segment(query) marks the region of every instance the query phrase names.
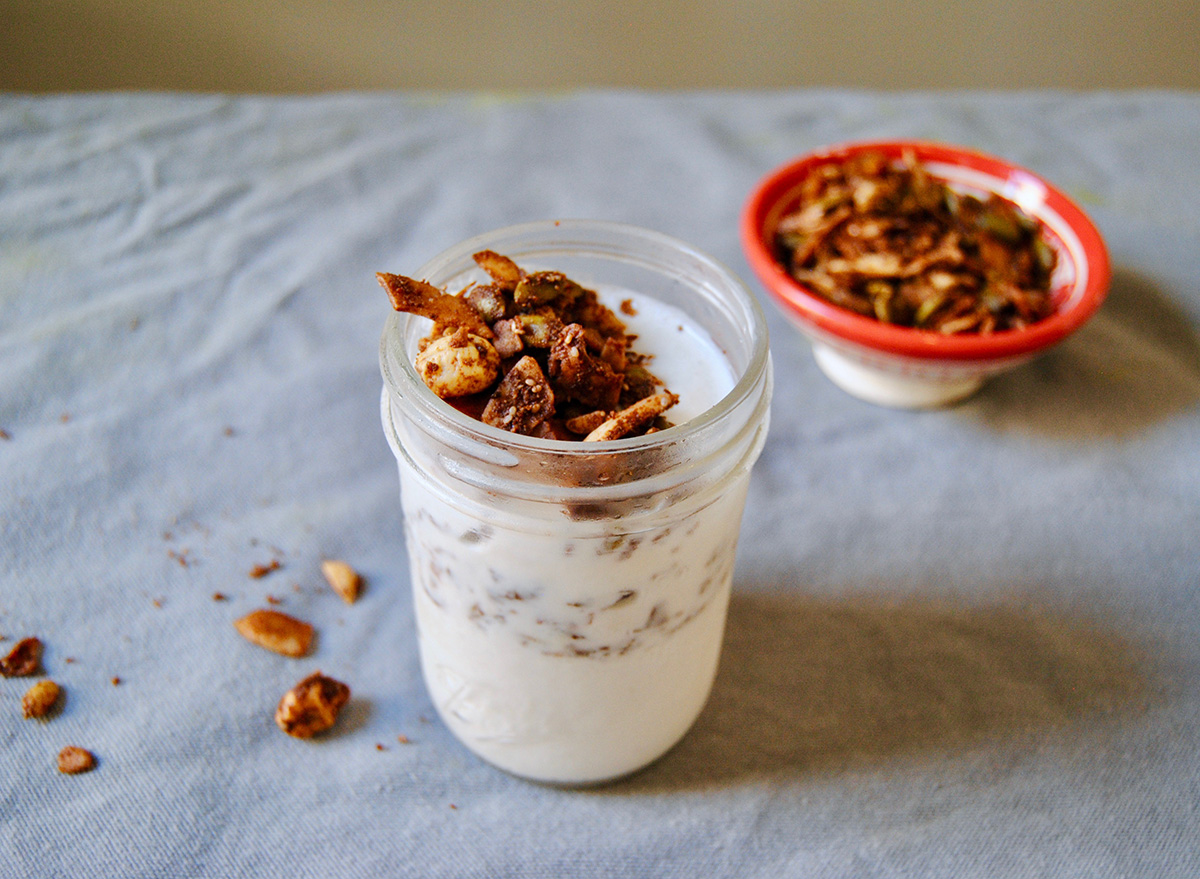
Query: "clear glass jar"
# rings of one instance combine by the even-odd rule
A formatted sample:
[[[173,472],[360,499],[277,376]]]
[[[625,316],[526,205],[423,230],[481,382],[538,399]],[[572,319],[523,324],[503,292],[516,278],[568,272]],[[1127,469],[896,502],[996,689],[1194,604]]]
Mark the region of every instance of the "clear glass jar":
[[[772,382],[765,321],[757,303],[736,275],[681,241],[636,227],[597,221],[546,221],[501,229],[461,243],[431,260],[414,274],[452,292],[484,279],[471,255],[486,248],[508,256],[523,268],[559,270],[586,287],[625,290],[676,307],[707,333],[727,363],[732,390],[696,417],[660,432],[600,443],[569,443],[516,435],[473,420],[428,391],[413,366],[417,343],[429,330],[429,321],[403,313],[389,317],[381,342],[382,423],[398,463],[422,669],[430,696],[447,726],[471,751],[507,771],[541,781],[570,784],[598,782],[635,771],[662,755],[688,731],[708,698],[717,666],[749,473],[766,437]]]

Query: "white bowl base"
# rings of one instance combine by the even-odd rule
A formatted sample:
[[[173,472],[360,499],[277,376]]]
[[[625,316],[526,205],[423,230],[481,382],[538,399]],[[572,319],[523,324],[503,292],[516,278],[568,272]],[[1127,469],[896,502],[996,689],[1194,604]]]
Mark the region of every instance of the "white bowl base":
[[[874,404],[896,408],[921,409],[944,407],[961,401],[979,389],[985,380],[982,376],[973,376],[949,378],[935,378],[906,375],[864,365],[824,345],[813,344],[813,355],[819,367],[836,385],[857,398]]]

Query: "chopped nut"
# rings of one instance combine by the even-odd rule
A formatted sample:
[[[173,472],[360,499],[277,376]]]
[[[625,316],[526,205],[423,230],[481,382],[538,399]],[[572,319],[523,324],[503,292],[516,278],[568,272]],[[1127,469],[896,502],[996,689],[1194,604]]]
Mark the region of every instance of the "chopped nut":
[[[473,255],[474,261],[491,276],[496,283],[505,289],[512,290],[522,278],[522,272],[515,262],[508,257],[489,250],[484,250]]]
[[[493,324],[503,319],[508,315],[509,307],[503,291],[497,284],[483,284],[469,288],[462,296],[480,316],[486,323]]]
[[[564,423],[568,430],[575,434],[584,436],[588,435],[611,417],[611,413],[604,410],[598,410],[569,419]]]
[[[415,365],[426,385],[436,394],[444,399],[470,395],[488,389],[500,374],[500,356],[489,341],[464,329],[460,329],[434,339],[416,358]]]
[[[34,684],[25,694],[22,700],[22,710],[25,718],[44,718],[53,708],[61,695],[61,689],[53,680],[45,679]]]
[[[37,637],[30,637],[21,640],[13,648],[0,662],[0,675],[7,677],[17,677],[33,675],[39,670],[43,644]]]
[[[511,368],[489,400],[482,414],[482,421],[492,426],[518,433],[528,435],[554,414],[554,396],[537,361],[529,355],[523,357]]]
[[[58,756],[58,768],[61,773],[68,774],[77,774],[87,772],[93,769],[96,764],[95,756],[88,750],[75,746],[67,746],[61,750]]]
[[[237,620],[234,624],[239,633],[248,640],[276,653],[292,657],[302,657],[309,651],[314,631],[311,625],[281,612],[272,610],[259,609]]]
[[[332,589],[348,604],[354,603],[358,597],[360,591],[362,580],[359,574],[346,562],[338,560],[326,559],[321,564],[321,570]]]
[[[622,410],[589,433],[585,438],[586,442],[604,441],[618,439],[632,434],[678,402],[678,396],[670,392],[663,392],[645,398]]]
[[[338,714],[350,697],[349,687],[316,671],[301,681],[284,695],[277,708],[275,718],[277,724],[286,734],[300,738],[307,738],[331,728],[336,721]]]
[[[578,324],[568,324],[557,336],[549,354],[548,363],[548,374],[556,390],[564,399],[576,401],[592,409],[615,409],[619,401],[623,378],[604,360],[591,354],[586,344],[584,328]]]

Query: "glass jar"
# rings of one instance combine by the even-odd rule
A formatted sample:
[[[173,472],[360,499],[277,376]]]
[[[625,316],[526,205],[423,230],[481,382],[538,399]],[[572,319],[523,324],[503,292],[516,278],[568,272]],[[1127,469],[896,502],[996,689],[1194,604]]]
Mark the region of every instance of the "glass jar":
[[[430,321],[404,313],[390,316],[381,340],[382,424],[398,464],[422,670],[430,696],[446,725],[481,758],[520,776],[559,784],[593,783],[630,773],[653,761],[681,739],[706,703],[717,667],[750,469],[766,440],[772,381],[764,316],[744,284],[721,265],[683,242],[637,227],[597,221],[546,221],[497,230],[451,247],[418,270],[417,276],[452,293],[485,277],[471,257],[486,248],[508,256],[525,270],[555,270],[600,293],[622,291],[674,307],[712,340],[711,350],[724,360],[732,390],[683,423],[648,435],[595,443],[546,440],[504,432],[467,416],[429,391],[412,365],[419,340],[429,332]],[[674,355],[660,350],[650,368]]]

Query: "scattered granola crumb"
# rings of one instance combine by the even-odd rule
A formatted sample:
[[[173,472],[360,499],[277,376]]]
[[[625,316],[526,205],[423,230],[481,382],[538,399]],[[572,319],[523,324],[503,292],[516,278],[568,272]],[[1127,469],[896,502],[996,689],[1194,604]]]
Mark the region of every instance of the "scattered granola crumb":
[[[71,417],[70,413],[63,412],[60,418],[60,422],[64,424],[68,423]]]
[[[397,742],[401,744],[411,744],[411,741],[408,736],[402,734],[397,736]]]
[[[0,675],[7,677],[18,677],[34,675],[39,669],[43,645],[37,637],[30,637],[20,640],[5,657],[0,660]]]
[[[272,559],[267,565],[256,565],[250,570],[249,574],[250,578],[259,579],[276,570],[280,569],[282,566],[278,559]]]
[[[628,316],[637,316],[637,311],[633,304],[632,299],[626,298],[620,302],[619,308],[622,313]]]
[[[118,676],[113,676],[110,683],[114,686],[118,686],[122,683],[122,679]]]
[[[386,746],[381,743],[376,743],[375,748],[378,751],[385,751],[387,750]]]
[[[332,727],[336,721],[339,713],[350,697],[350,690],[348,686],[316,671],[301,681],[284,695],[277,708],[275,718],[277,724],[286,734],[300,738],[309,738]]]
[[[302,657],[308,652],[314,633],[313,627],[307,623],[277,611],[261,609],[253,612],[237,620],[234,624],[239,633],[248,640],[276,653],[293,657]]]
[[[34,684],[24,695],[22,701],[23,717],[28,718],[43,718],[50,712],[58,701],[61,693],[60,687],[53,680],[45,679]]]
[[[213,593],[212,600],[218,602],[227,600],[227,596],[223,593],[218,591]]]
[[[163,607],[163,600],[159,598],[156,598],[152,600],[153,607],[160,609]]]
[[[362,577],[345,561],[328,559],[321,562],[321,570],[332,589],[348,604],[354,603],[358,598],[362,583]]]
[[[11,434],[7,431],[3,429],[0,429],[0,440],[11,440]]]
[[[69,656],[64,658],[64,664],[73,664],[78,660],[74,657]]]
[[[223,435],[227,437],[233,437],[235,434],[235,429],[231,426],[226,426],[223,431]]]
[[[269,593],[266,597],[266,601],[270,604],[274,605],[278,605],[282,603],[282,599]]]
[[[185,549],[181,551],[168,550],[167,555],[178,563],[182,567],[188,567],[190,563],[187,557],[190,550]]]
[[[88,750],[75,746],[67,746],[61,750],[58,756],[58,770],[65,774],[77,774],[87,772],[93,769],[96,764],[95,756]]]

